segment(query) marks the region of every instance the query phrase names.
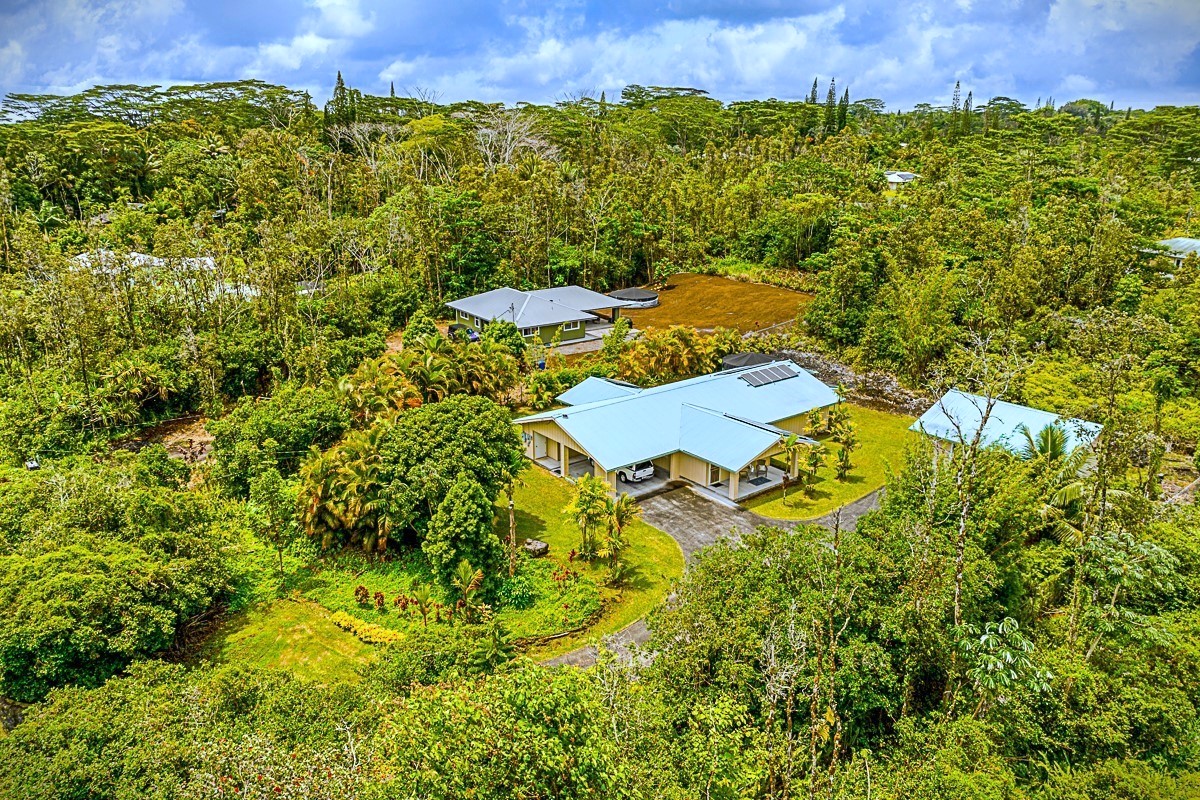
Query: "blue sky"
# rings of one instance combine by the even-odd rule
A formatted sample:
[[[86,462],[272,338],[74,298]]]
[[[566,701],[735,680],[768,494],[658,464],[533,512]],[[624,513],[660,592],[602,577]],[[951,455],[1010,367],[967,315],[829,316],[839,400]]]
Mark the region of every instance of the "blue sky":
[[[831,76],[855,98],[879,97],[892,109],[947,102],[956,79],[979,100],[1002,94],[1030,103],[1052,95],[1058,103],[1087,96],[1124,107],[1200,103],[1200,0],[892,0],[746,0],[579,0],[575,2],[441,0],[0,0],[0,92],[71,92],[98,83],[181,83],[253,77],[311,91],[319,103],[328,97],[337,69],[356,88],[383,94],[392,81],[401,94],[420,88],[448,101],[467,99],[544,102],[604,90],[612,97],[626,84],[694,86],[723,99],[803,97],[817,75],[823,92]]]

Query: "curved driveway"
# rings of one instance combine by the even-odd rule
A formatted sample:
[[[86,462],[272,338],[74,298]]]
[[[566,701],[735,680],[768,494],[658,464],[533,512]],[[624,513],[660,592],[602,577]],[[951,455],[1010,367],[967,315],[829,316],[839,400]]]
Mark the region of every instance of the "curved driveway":
[[[737,538],[741,532],[762,525],[781,527],[794,527],[801,523],[766,518],[739,507],[728,506],[700,496],[686,486],[641,499],[642,519],[651,525],[669,534],[679,545],[685,557],[685,564],[692,561],[696,552],[724,537]],[[853,530],[859,517],[866,512],[878,507],[881,490],[877,490],[829,514],[806,523],[832,528],[838,514],[842,530]],[[605,639],[608,647],[625,659],[631,658],[630,646],[643,643],[650,637],[644,620],[639,620]],[[550,665],[592,666],[596,661],[598,652],[595,645],[588,645],[545,662]]]

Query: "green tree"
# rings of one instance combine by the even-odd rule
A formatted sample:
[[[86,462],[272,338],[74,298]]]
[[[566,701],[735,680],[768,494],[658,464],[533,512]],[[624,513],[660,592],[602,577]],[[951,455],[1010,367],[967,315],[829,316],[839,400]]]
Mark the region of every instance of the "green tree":
[[[299,531],[295,515],[296,497],[296,487],[284,481],[276,468],[268,467],[250,481],[248,513],[256,533],[276,550],[278,557],[278,566],[281,578],[284,572],[283,553],[295,539]]]
[[[786,502],[788,486],[795,477],[800,477],[802,490],[807,483],[808,475],[807,471],[800,472],[798,463],[795,471],[793,466],[798,460],[800,454],[807,448],[808,444],[804,439],[796,434],[790,434],[779,439],[785,462],[784,477],[782,487],[782,499]]]
[[[837,106],[838,98],[836,92],[836,79],[831,79],[825,102],[823,120],[823,130],[826,135],[831,135],[837,131]]]
[[[571,503],[564,509],[564,513],[574,521],[581,533],[580,556],[589,560],[596,557],[600,546],[596,538],[597,529],[604,524],[608,518],[609,502],[609,487],[606,482],[589,474],[585,474],[575,481]]]
[[[452,799],[473,792],[483,796],[514,796],[572,798],[625,796],[628,776],[610,732],[607,712],[600,703],[586,672],[571,670],[544,671],[524,669],[489,677],[477,682],[416,690],[386,721],[381,757],[391,766],[382,788],[389,795]],[[441,753],[455,753],[451,759]]]
[[[494,508],[482,486],[465,475],[457,479],[448,492],[430,521],[422,549],[435,573],[444,586],[451,589],[459,563],[465,561],[478,566],[485,576],[494,576],[503,561],[504,551],[493,531]]]
[[[418,308],[409,319],[405,327],[403,335],[403,342],[406,347],[412,349],[419,349],[425,346],[426,341],[430,338],[440,336],[439,330],[434,322],[422,309]]]
[[[486,341],[491,342],[502,347],[513,356],[519,359],[524,353],[527,343],[515,324],[507,320],[494,320],[483,327],[482,338]]]

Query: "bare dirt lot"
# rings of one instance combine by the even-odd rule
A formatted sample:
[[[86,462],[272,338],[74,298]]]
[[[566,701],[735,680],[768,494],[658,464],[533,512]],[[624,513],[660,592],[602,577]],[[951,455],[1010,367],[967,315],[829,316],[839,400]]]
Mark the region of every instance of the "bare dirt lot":
[[[707,330],[723,327],[736,329],[744,333],[759,330],[794,321],[799,311],[813,299],[811,295],[771,286],[740,281],[724,277],[689,273],[672,276],[663,287],[656,287],[660,295],[660,305],[650,309],[632,309],[622,313],[630,318],[634,327],[641,330],[681,325]]]

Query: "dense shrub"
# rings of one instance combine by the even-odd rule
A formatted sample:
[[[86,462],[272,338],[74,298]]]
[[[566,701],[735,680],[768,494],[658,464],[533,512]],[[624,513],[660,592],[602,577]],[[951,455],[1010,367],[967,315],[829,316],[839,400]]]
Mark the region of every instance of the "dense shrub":
[[[244,398],[224,417],[209,423],[208,427],[214,436],[210,472],[215,482],[236,496],[247,497],[251,477],[263,466],[274,465],[286,478],[295,472],[311,447],[325,448],[336,442],[350,426],[350,416],[331,389],[284,384],[271,397],[259,399]]]

